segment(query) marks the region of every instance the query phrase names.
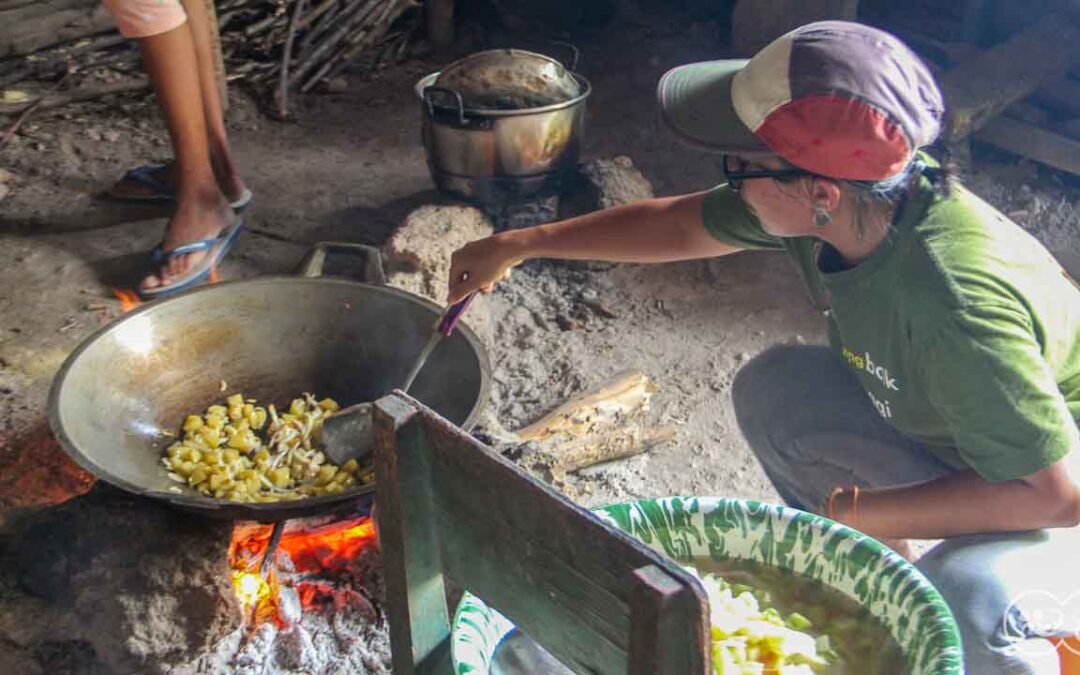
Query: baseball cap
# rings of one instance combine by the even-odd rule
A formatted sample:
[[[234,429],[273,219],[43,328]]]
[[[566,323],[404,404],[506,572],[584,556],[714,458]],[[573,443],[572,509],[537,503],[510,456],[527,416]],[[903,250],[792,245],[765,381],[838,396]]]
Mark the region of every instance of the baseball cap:
[[[687,64],[668,71],[660,80],[657,92],[662,119],[677,135],[692,145],[728,153],[777,155],[797,167],[816,174],[850,180],[884,180],[904,170],[918,149],[934,142],[940,131],[944,107],[942,94],[925,64],[895,36],[868,25],[843,21],[823,21],[804,25],[770,43],[750,60],[724,60]]]

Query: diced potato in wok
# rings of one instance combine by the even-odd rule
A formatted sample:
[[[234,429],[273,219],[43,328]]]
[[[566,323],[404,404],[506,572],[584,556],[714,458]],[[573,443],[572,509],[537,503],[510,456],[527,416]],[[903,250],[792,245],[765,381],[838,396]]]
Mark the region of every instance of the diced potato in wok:
[[[166,448],[162,462],[171,480],[187,484],[206,496],[236,501],[264,503],[339,493],[353,486],[374,481],[373,468],[369,465],[362,466],[353,459],[340,467],[328,461],[317,445],[323,418],[340,409],[339,403],[330,398],[317,400],[309,394],[292,400],[287,413],[278,414],[273,405],[264,407],[238,393],[228,397],[223,405],[210,405],[202,415],[187,415],[182,426],[182,439]]]

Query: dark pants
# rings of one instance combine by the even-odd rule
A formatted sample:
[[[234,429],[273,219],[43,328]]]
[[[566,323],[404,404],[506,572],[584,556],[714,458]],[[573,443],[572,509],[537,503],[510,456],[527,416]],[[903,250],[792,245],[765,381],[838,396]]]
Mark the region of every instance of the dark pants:
[[[899,433],[878,415],[862,385],[832,349],[812,346],[787,346],[770,349],[748,363],[737,375],[733,387],[735,411],[741,430],[780,496],[791,506],[819,513],[833,486],[848,484],[877,487],[929,480],[956,471],[914,440]],[[972,675],[1058,673],[1058,660],[1051,642],[1038,638],[1074,634],[1080,630],[1080,528],[1059,529],[953,537],[932,548],[917,564],[949,603],[962,635],[967,673]]]

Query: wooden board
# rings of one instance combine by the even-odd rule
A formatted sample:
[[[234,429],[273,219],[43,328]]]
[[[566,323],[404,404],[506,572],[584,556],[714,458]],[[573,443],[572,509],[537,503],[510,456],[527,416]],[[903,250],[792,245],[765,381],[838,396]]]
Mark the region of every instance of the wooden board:
[[[1075,174],[1080,176],[1080,142],[1065,136],[1007,116],[1000,116],[988,122],[975,134],[974,138],[1000,148],[1029,158],[1052,167]]]
[[[709,609],[701,586],[680,566],[598,518],[406,396],[397,393],[376,403],[376,451],[378,522],[385,565],[395,674],[422,672],[414,663],[431,662],[447,638],[445,602],[438,602],[445,586],[443,575],[478,595],[576,672],[609,675],[626,673],[680,675],[710,672]],[[638,645],[631,640],[631,631],[649,638]],[[630,665],[639,661],[651,664],[648,669]]]

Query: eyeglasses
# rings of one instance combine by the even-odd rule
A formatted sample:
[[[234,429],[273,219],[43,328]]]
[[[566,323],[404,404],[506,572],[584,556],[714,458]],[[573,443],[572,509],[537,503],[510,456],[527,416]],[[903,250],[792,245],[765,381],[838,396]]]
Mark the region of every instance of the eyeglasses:
[[[748,170],[750,163],[734,155],[724,155],[722,165],[723,170],[729,189],[736,194],[741,190],[743,181],[749,179],[769,178],[778,179],[814,175],[807,171],[799,169],[762,169]]]

